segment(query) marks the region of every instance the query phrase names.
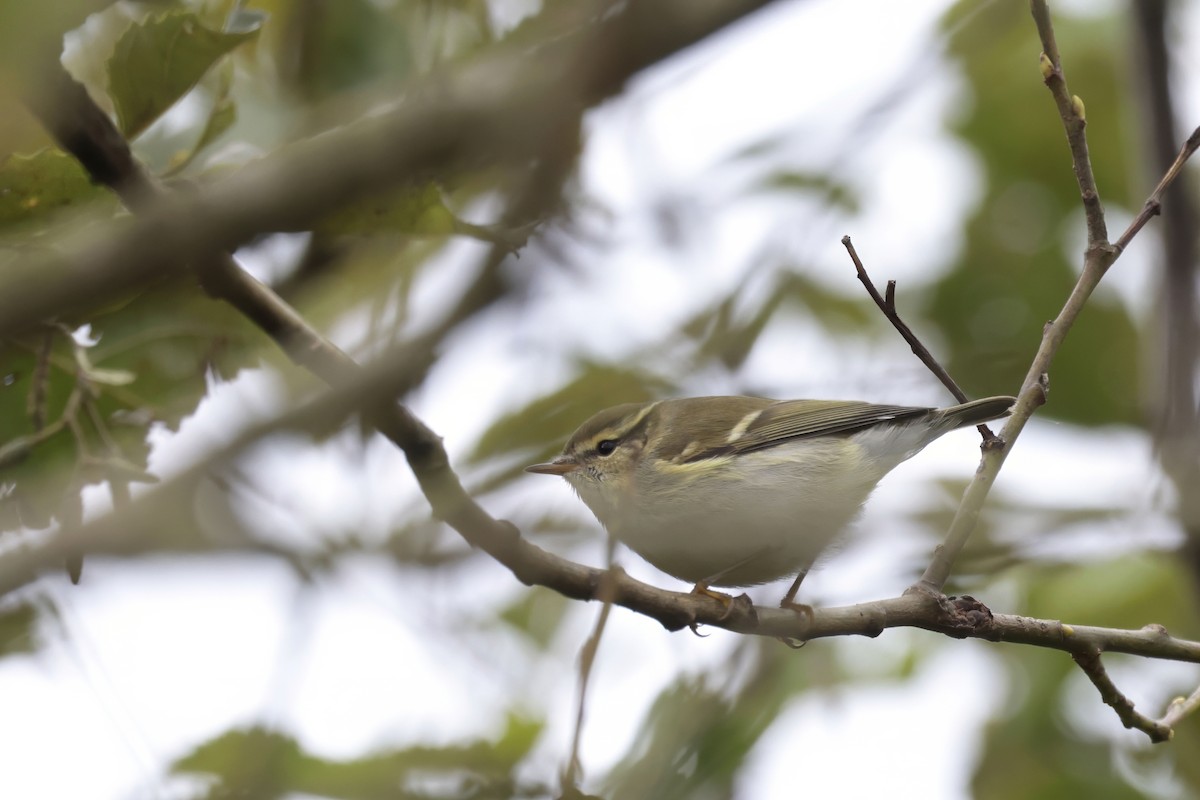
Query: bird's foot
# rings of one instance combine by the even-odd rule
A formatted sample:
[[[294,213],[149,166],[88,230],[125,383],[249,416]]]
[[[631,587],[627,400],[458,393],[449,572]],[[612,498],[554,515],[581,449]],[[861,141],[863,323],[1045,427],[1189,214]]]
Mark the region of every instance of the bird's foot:
[[[794,594],[790,592],[780,601],[780,608],[794,611],[798,614],[806,618],[806,626],[812,624],[815,618],[815,612],[811,605],[795,602],[792,598]],[[785,645],[793,649],[799,649],[807,643],[807,640],[790,637],[776,637]]]

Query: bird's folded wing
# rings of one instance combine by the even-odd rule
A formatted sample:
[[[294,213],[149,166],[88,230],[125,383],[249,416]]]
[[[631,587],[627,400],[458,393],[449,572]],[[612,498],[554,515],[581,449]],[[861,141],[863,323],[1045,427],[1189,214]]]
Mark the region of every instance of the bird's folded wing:
[[[931,408],[882,405],[853,401],[786,400],[778,402],[762,410],[737,438],[720,449],[722,454],[735,454],[759,450],[802,438],[847,434],[882,423],[916,418],[931,413]],[[719,454],[711,451],[710,457]]]

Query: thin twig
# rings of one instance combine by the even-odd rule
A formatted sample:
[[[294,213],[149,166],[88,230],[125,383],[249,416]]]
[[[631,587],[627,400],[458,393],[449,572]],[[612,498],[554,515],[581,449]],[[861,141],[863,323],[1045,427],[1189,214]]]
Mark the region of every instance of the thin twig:
[[[1166,712],[1160,720],[1161,724],[1173,728],[1186,717],[1200,709],[1200,688],[1198,688],[1187,698],[1178,697],[1170,702]]]
[[[403,450],[435,514],[511,570],[523,582],[546,586],[575,599],[605,599],[656,619],[673,631],[693,624],[708,624],[744,633],[804,639],[853,634],[873,636],[890,627],[914,626],[954,636],[1027,644],[1077,653],[1113,651],[1200,663],[1200,643],[1175,639],[1159,628],[1130,631],[1064,625],[1055,621],[980,612],[977,603],[964,609],[936,592],[913,591],[900,597],[844,608],[815,609],[811,615],[798,615],[786,609],[725,606],[711,598],[662,590],[612,571],[602,598],[603,572],[562,559],[524,540],[514,526],[492,518],[463,490],[439,438],[407,409],[389,401],[408,380],[406,368],[426,355],[393,351],[315,400],[277,420],[255,426],[206,461],[135,501],[127,510],[116,510],[79,527],[81,536],[52,535],[34,545],[9,551],[0,562],[0,594],[29,579],[54,561],[79,549],[82,541],[98,552],[129,552],[155,539],[154,508],[177,508],[212,464],[232,458],[254,441],[282,424],[326,426],[365,406],[377,409],[376,422]],[[1049,327],[1022,393],[1024,418],[1011,427],[1015,438],[1042,388],[1041,377],[1086,298],[1118,251],[1090,246],[1084,274],[1058,320]],[[289,337],[303,320],[278,299],[258,290],[247,294],[240,309],[280,341],[295,349],[297,342]],[[959,511],[969,523],[972,503],[976,514],[1006,451],[987,453],[980,474]],[[331,356],[330,346],[318,336],[310,342]],[[477,307],[478,300],[463,297],[462,308]],[[945,558],[945,575],[953,561],[955,550]],[[199,213],[213,213],[201,204],[194,209]]]
[[[950,576],[954,563],[973,531],[983,504],[1008,453],[1035,410],[1046,402],[1050,367],[1069,331],[1107,270],[1122,253],[1121,249],[1108,243],[1104,237],[1106,229],[1088,153],[1081,102],[1076,102],[1068,95],[1048,13],[1043,0],[1032,0],[1031,4],[1045,53],[1040,61],[1043,77],[1055,100],[1067,137],[1087,219],[1088,237],[1083,270],[1059,314],[1044,327],[1042,340],[1032,361],[1013,409],[1000,434],[1005,446],[985,450],[980,466],[966,492],[943,542],[937,550],[917,586],[940,592]],[[1159,197],[1179,174],[1183,163],[1194,153],[1193,135],[1181,153],[1181,161],[1166,173],[1151,198]],[[1129,237],[1121,237],[1126,243],[1142,228],[1130,226]]]
[[[1091,164],[1086,136],[1086,114],[1083,101],[1070,93],[1063,70],[1048,7],[1044,0],[1031,0],[1031,11],[1043,48],[1039,63],[1044,82],[1050,90],[1062,121],[1071,153],[1073,167],[1085,212],[1089,248],[1107,245],[1107,230],[1103,208]]]
[[[912,352],[942,383],[960,403],[968,402],[968,397],[948,373],[901,318],[896,308],[895,301],[896,281],[888,280],[885,297],[880,295],[858,255],[849,235],[844,235],[841,241],[853,261],[858,277],[875,303],[884,315],[910,346]],[[981,434],[986,445],[994,440],[995,436],[986,424],[979,424],[977,428]]]
[[[54,325],[48,325],[43,335],[41,346],[35,355],[35,367],[31,377],[31,384],[27,398],[27,411],[34,433],[38,432],[45,425],[48,413],[48,391],[51,361],[56,329]]]
[[[1149,220],[1160,213],[1162,196],[1170,185],[1177,179],[1185,164],[1200,146],[1200,126],[1190,135],[1159,183],[1144,204],[1140,211],[1113,245],[1119,252],[1123,252],[1133,238],[1147,224]]]
[[[585,715],[587,694],[590,678],[596,659],[601,639],[606,628],[616,593],[616,586],[611,575],[622,568],[612,565],[612,550],[611,545],[609,549],[608,568],[601,574],[600,583],[597,589],[597,598],[602,604],[593,631],[581,649],[579,665],[579,682],[576,715],[571,745],[566,766],[562,778],[562,785],[564,792],[577,788],[582,767],[579,755]]]
[[[1172,728],[1159,721],[1152,720],[1136,710],[1134,703],[1130,700],[1117,688],[1104,667],[1098,651],[1081,653],[1073,653],[1072,658],[1099,691],[1103,702],[1112,707],[1126,728],[1139,730],[1147,734],[1153,743],[1159,743],[1171,740],[1173,733]]]

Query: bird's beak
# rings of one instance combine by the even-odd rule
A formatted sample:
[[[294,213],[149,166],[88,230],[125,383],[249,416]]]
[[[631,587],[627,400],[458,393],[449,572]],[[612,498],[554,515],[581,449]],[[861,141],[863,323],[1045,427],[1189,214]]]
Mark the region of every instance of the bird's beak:
[[[565,476],[579,468],[579,464],[572,456],[566,455],[560,455],[551,461],[532,465],[525,468],[526,472],[542,474]]]

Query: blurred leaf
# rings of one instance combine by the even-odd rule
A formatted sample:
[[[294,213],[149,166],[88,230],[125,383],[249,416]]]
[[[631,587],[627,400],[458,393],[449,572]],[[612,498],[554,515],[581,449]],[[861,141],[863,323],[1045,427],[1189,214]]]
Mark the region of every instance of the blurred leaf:
[[[735,370],[743,364],[768,322],[779,307],[783,298],[782,293],[776,291],[756,310],[749,321],[744,323],[734,320],[734,308],[741,290],[735,290],[712,307],[704,309],[683,325],[682,332],[694,338],[702,338],[697,353],[697,360],[716,358],[728,369]]]
[[[19,457],[0,465],[0,481],[8,487],[0,497],[0,530],[11,530],[23,525],[36,528],[45,527],[59,508],[66,493],[79,490],[73,474],[77,458],[76,441],[61,419],[68,413],[68,401],[76,387],[76,367],[72,344],[63,333],[49,332],[0,342],[0,375],[4,376],[0,389],[0,443],[9,448],[17,441],[28,441],[32,445],[22,449]]]
[[[288,27],[295,84],[309,100],[318,100],[371,83],[385,75],[397,80],[407,77],[413,66],[413,58],[403,22],[389,18],[385,10],[369,0],[343,0],[337,3],[296,4]],[[411,10],[409,5],[401,5],[402,10]]]
[[[849,213],[857,213],[860,208],[860,201],[856,192],[848,185],[828,173],[782,170],[768,174],[755,184],[754,188],[760,191],[765,191],[814,195],[825,205],[835,207]]]
[[[197,14],[185,13],[154,17],[131,26],[118,42],[109,63],[109,92],[116,110],[120,129],[129,138],[134,138],[192,89],[216,62],[239,45],[256,37],[259,29],[235,32],[222,32],[206,28]]]
[[[99,341],[91,352],[92,361],[105,370],[137,376],[134,383],[104,396],[112,402],[101,403],[106,413],[143,411],[139,419],[150,417],[175,428],[181,418],[191,413],[207,390],[209,376],[228,380],[251,361],[247,345],[260,341],[261,335],[247,320],[228,305],[203,296],[193,286],[162,283],[145,290],[120,308],[92,320],[92,335]]]
[[[368,197],[347,207],[325,219],[316,228],[323,235],[339,235],[387,232],[415,235],[449,235],[458,231],[458,220],[445,204],[439,187],[433,182],[414,187],[408,187],[385,196]]]
[[[993,492],[988,501],[988,509],[979,519],[963,553],[956,564],[952,581],[959,588],[977,586],[982,581],[993,579],[1006,569],[1028,563],[1034,559],[1037,546],[1082,529],[1094,529],[1098,525],[1111,525],[1121,520],[1135,526],[1137,515],[1115,505],[1052,505],[1035,503]],[[913,511],[908,518],[922,527],[932,549],[949,528],[968,483],[967,479],[939,479],[940,496],[927,506]],[[1061,565],[1061,555],[1048,559],[1054,565]]]
[[[498,419],[481,437],[469,457],[470,463],[478,463],[493,457],[510,456],[540,445],[542,456],[547,457],[558,451],[572,432],[589,417],[602,409],[623,403],[649,401],[670,390],[670,386],[665,380],[642,372],[609,365],[583,363],[577,377],[564,387]],[[518,473],[522,467],[518,466],[513,470]]]
[[[574,606],[562,594],[540,587],[534,587],[519,596],[518,600],[500,612],[499,618],[526,636],[541,649],[545,650],[553,640],[554,635],[558,632],[567,610]]]
[[[87,485],[108,480],[152,482],[157,478],[148,472],[148,432],[155,421],[173,428],[199,404],[213,377],[233,377],[251,355],[245,345],[260,337],[243,317],[227,305],[203,297],[193,286],[162,283],[141,291],[99,313],[90,323],[94,347],[79,346],[60,328],[0,343],[0,446],[29,440],[34,444],[0,466],[0,477],[11,489],[0,498],[0,530],[24,526],[43,528]],[[80,397],[72,411],[67,404],[78,383]]]
[[[1083,221],[1078,189],[1057,111],[1037,72],[1036,54],[1041,50],[1025,5],[961,3],[947,19],[951,56],[962,66],[973,100],[960,106],[956,128],[980,159],[987,179],[985,195],[967,224],[965,248],[954,269],[937,284],[929,312],[950,347],[950,357],[942,361],[969,394],[982,395],[1019,388],[1046,321],[1057,315],[1082,264]],[[1090,302],[1052,367],[1048,415],[1088,424],[1139,421],[1138,368],[1139,333],[1127,311],[1100,292]],[[1054,21],[1070,86],[1091,108],[1087,130],[1091,159],[1106,207],[1142,203],[1131,196],[1128,130],[1122,123],[1129,111],[1123,30],[1112,14],[1085,18],[1057,15]],[[1063,242],[1080,243],[1069,252]]]
[[[1018,797],[1034,800],[1056,800],[1060,798],[1096,798],[1100,800],[1143,800],[1145,795],[1129,786],[1114,767],[1110,746],[1106,742],[1090,741],[1067,735],[1059,715],[1063,680],[1067,671],[1076,669],[1070,658],[1060,653],[1030,653],[1031,648],[1022,648],[1026,695],[1019,704],[1006,703],[1006,716],[988,726],[971,786],[971,797],[981,800],[1007,800]]]
[[[210,775],[218,779],[207,797],[244,796],[258,798],[277,798],[296,793],[361,800],[418,797],[494,797],[514,795],[513,771],[531,749],[541,731],[541,725],[512,717],[498,741],[441,747],[412,747],[344,761],[323,759],[304,752],[294,738],[261,728],[229,732],[200,746],[174,763],[174,772]]]
[[[23,603],[0,610],[0,657],[18,654],[34,652],[36,648],[35,627],[37,620],[37,613],[33,605]]]
[[[216,93],[216,97],[207,115],[204,127],[199,137],[189,150],[183,155],[174,159],[172,164],[165,174],[172,175],[182,171],[207,147],[215,141],[237,121],[237,110],[234,102],[229,95],[232,84],[232,70],[224,70]]]
[[[811,317],[819,321],[832,332],[855,333],[861,331],[879,318],[872,304],[863,300],[861,296],[850,297],[829,289],[820,282],[812,279],[807,272],[794,271],[789,273],[781,289],[789,299],[801,305]]]
[[[800,271],[789,271],[772,260],[759,262],[759,267],[782,273],[771,290],[757,307],[743,311],[737,310],[745,290],[740,285],[710,305],[703,308],[682,324],[681,332],[690,338],[700,340],[696,359],[702,363],[714,358],[731,371],[743,366],[761,335],[781,308],[798,305],[809,318],[815,319],[831,330],[858,332],[874,319],[869,307],[858,297],[850,298],[826,288]]]
[[[48,148],[28,156],[12,155],[0,162],[0,232],[7,232],[19,226],[45,224],[51,215],[68,208],[80,208],[90,205],[111,215],[118,207],[116,199],[103,187],[94,184],[76,160],[60,151]]]
[[[735,780],[749,753],[786,706],[786,700],[802,686],[804,674],[811,666],[806,658],[774,641],[746,639],[735,648],[728,662],[706,676],[684,676],[658,696],[638,731],[637,739],[606,782],[605,796],[657,798],[734,797]],[[831,655],[832,647],[811,659],[818,664]],[[745,671],[734,688],[729,685],[730,674]]]
[[[1157,783],[1188,759],[1182,741],[1196,742],[1200,726],[1189,720],[1182,725],[1180,739],[1146,754],[1143,740],[1116,736],[1112,742],[1083,731],[1073,731],[1064,713],[1071,685],[1086,681],[1070,658],[1060,652],[1005,647],[997,649],[1011,675],[1004,715],[990,724],[973,784],[973,796],[983,798],[1031,797],[1035,798],[1094,797],[1116,800],[1146,797],[1142,787],[1130,785],[1131,774],[1119,766],[1127,756],[1114,751],[1119,748],[1135,759],[1141,756],[1147,771],[1158,776],[1146,785]],[[1136,629],[1150,623],[1162,623],[1175,635],[1195,639],[1200,633],[1200,610],[1186,569],[1173,554],[1159,553],[1120,557],[1103,563],[1030,566],[1008,573],[1022,585],[1026,600],[1019,613],[1081,624]],[[1083,695],[1083,702],[1095,702],[1097,714],[1113,714],[1090,690]],[[1139,708],[1154,717],[1163,709]],[[1120,731],[1120,723],[1112,715],[1111,728]]]
[[[1032,615],[1061,619],[1079,624],[1136,629],[1151,623],[1162,624],[1176,635],[1191,639],[1200,639],[1200,618],[1194,588],[1184,566],[1173,553],[1144,553],[1129,555],[1107,561],[1036,570],[1030,582],[1025,611]]]

